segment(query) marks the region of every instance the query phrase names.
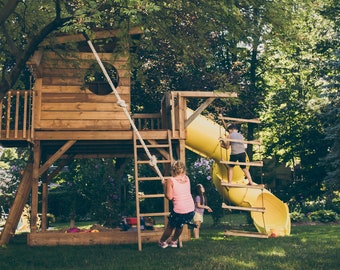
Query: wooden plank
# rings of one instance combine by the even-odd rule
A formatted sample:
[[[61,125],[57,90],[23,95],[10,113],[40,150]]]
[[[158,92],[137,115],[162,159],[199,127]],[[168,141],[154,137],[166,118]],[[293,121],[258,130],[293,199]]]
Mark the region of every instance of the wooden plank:
[[[114,130],[101,131],[97,130],[90,131],[73,131],[59,130],[55,131],[47,130],[37,130],[36,133],[35,139],[40,140],[65,140],[69,139],[86,140],[132,140],[134,132],[130,129],[126,130],[122,129]],[[147,139],[148,137],[152,137],[158,139],[164,139],[164,132],[166,135],[167,131],[163,130],[156,131],[139,131],[143,139]],[[176,138],[178,138],[179,133],[176,133]]]
[[[67,142],[51,157],[39,168],[39,176],[45,172],[53,163],[57,160],[71,147],[76,143],[76,140],[70,140]]]
[[[84,91],[80,86],[69,86],[51,85],[44,85],[42,89],[40,90],[44,93],[59,93],[57,94],[66,93],[75,93],[80,94],[78,93],[84,94],[84,92],[90,94],[92,94],[90,90],[87,88],[86,87]],[[128,85],[123,85],[122,81],[121,79],[119,85],[116,89],[119,94],[122,95],[130,96],[130,86]],[[127,81],[125,78],[124,81]]]
[[[11,110],[11,101],[12,95],[11,91],[9,91],[7,97],[7,113],[6,130],[6,138],[10,137],[9,136],[10,128]]]
[[[33,165],[32,163],[28,163],[24,171],[22,178],[18,187],[17,192],[12,205],[7,219],[3,230],[0,236],[0,246],[7,244],[14,233],[17,226],[19,222],[22,212],[27,201],[31,190],[32,182],[32,177]]]
[[[20,93],[18,90],[16,93],[16,104],[15,117],[14,121],[15,119],[15,138],[17,138],[18,134],[19,117],[19,113],[20,101]]]
[[[233,121],[231,122],[236,122],[253,123],[260,124],[261,122],[259,118],[253,119],[249,119],[237,118],[227,117],[219,116],[220,119],[224,120]]]
[[[30,246],[49,246],[70,245],[74,246],[97,245],[110,245],[133,244],[137,243],[137,231],[130,230],[128,231],[122,231],[119,229],[112,229],[112,230],[100,232],[67,233],[63,232],[41,232],[27,235],[27,244]],[[151,231],[144,230],[142,235],[143,243],[157,243],[163,233],[164,229],[162,228],[155,228],[155,230],[149,230]],[[190,241],[190,230],[185,227],[181,235],[181,239],[184,241]]]
[[[143,217],[147,217],[151,216],[149,217],[155,216],[153,217],[163,216],[167,216],[171,213],[169,212],[159,212],[157,213],[140,213],[140,216]]]
[[[49,60],[58,59],[72,60],[72,61],[80,59],[83,60],[93,60],[95,61],[96,59],[92,52],[71,52],[67,54],[63,54],[61,59],[61,55],[51,51],[45,51],[44,54],[45,59]],[[120,55],[116,55],[111,53],[107,53],[97,52],[98,55],[101,60],[104,61],[127,62],[128,60],[128,56],[125,56],[121,54]]]
[[[119,129],[124,130],[130,130],[130,123],[128,119],[110,120],[98,120],[94,119],[82,120],[81,121],[77,120],[57,120],[45,119],[35,123],[35,130],[42,129],[47,130],[75,130],[91,132],[98,130],[106,131]]]
[[[263,162],[261,161],[245,162],[241,162],[225,161],[220,161],[221,164],[226,164],[226,165],[230,164],[231,165],[237,165],[235,166],[239,165],[254,166],[262,167],[263,166]]]
[[[236,210],[247,211],[256,212],[260,212],[264,213],[265,212],[265,208],[263,207],[247,207],[235,206],[231,206],[224,203],[222,203],[222,208],[225,209]]]
[[[84,102],[76,102],[74,103],[46,103],[42,104],[42,108],[41,106],[42,111],[68,111],[97,112],[107,112],[120,111],[122,110],[120,106],[115,103],[104,103]]]
[[[71,35],[69,34],[67,35],[59,36],[44,40],[43,45],[49,45],[50,43],[55,44],[59,44],[76,42],[85,41],[85,37],[81,34],[75,34]],[[119,29],[116,29],[112,30],[106,30],[98,31],[94,32],[91,36],[91,40],[101,39],[105,39],[113,37],[116,37],[120,35],[119,33],[120,31]],[[143,30],[139,27],[134,27],[129,30],[129,34],[132,35],[138,35],[143,33]]]
[[[216,92],[198,91],[173,91],[174,94],[179,93],[180,93],[181,97],[190,98],[231,98],[231,97],[233,98],[238,96],[237,93],[231,92]]]
[[[61,70],[66,69],[78,69],[82,71],[83,72],[88,69],[93,65],[97,63],[95,59],[90,59],[84,60],[80,58],[77,58],[77,54],[72,57],[68,58],[57,58],[45,60],[41,65],[42,68],[43,66],[43,70],[56,68]],[[130,70],[129,67],[128,63],[126,61],[120,60],[108,59],[110,60],[102,60],[107,63],[111,64],[118,72],[124,70]]]
[[[109,103],[116,103],[117,99],[114,93],[107,95],[96,95],[91,92],[88,90],[81,92],[77,93],[79,94],[73,93],[42,93],[42,104],[52,102],[50,103],[55,103],[59,101],[60,103],[75,102],[88,102]],[[122,94],[120,94],[120,98],[124,100],[126,101],[124,102],[130,102],[130,95]]]
[[[66,140],[70,139],[81,140],[132,140],[133,131],[129,130],[125,131],[121,129],[116,130],[104,131],[95,130],[91,132],[87,131],[86,132],[76,131],[67,131],[63,130],[51,131],[36,131],[35,139],[40,140]]]
[[[28,116],[29,113],[25,113],[28,112],[29,105],[30,107],[31,105],[32,104],[28,104],[28,91],[25,91],[24,100],[24,111],[23,128],[23,137],[26,138],[27,136],[26,130],[27,126],[27,122]],[[30,114],[29,117],[31,117]],[[31,96],[31,91],[30,94]],[[31,107],[30,110],[31,112]],[[31,124],[30,122],[29,124]]]
[[[268,236],[269,235],[256,232],[239,231],[233,230],[228,230],[224,232],[224,236],[241,236],[246,237],[263,238],[268,238]]]
[[[142,194],[138,195],[139,200],[140,199],[151,198],[163,198],[166,196],[163,194]]]
[[[88,111],[66,111],[68,112],[62,111],[42,111],[41,114],[41,120],[76,120],[80,121],[87,120],[94,120],[98,121],[105,120],[123,120],[127,118],[124,112],[120,111],[114,111],[109,112],[95,111],[92,112]]]
[[[82,86],[84,83],[83,78],[78,77],[72,78],[61,78],[47,77],[43,77],[42,80],[43,80],[43,84],[52,85],[61,85]]]
[[[150,160],[139,160],[135,161],[137,164],[149,164],[150,162]],[[157,160],[157,163],[162,164],[171,163],[171,160]]]
[[[250,144],[259,145],[262,143],[258,140],[247,141],[245,140],[231,139],[227,137],[223,139],[226,141],[235,142],[239,142],[245,144]]]
[[[229,183],[225,181],[221,181],[221,186],[224,186],[230,188],[242,188],[259,189],[264,189],[265,187],[265,185],[263,184],[249,185],[245,185],[235,184]]]

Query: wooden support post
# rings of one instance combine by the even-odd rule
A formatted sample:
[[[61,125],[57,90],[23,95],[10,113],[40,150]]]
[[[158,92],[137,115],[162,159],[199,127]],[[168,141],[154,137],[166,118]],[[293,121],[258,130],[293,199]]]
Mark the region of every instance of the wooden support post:
[[[48,185],[45,180],[44,180],[42,184],[42,208],[41,225],[41,231],[44,232],[47,230],[47,223],[48,201]]]
[[[0,237],[0,246],[5,245],[8,243],[11,237],[15,232],[16,228],[18,224],[25,205],[28,199],[29,194],[31,190],[32,184],[32,173],[33,165],[32,163],[28,163],[23,174],[23,176],[18,188],[15,198],[7,219],[3,230]]]
[[[33,151],[34,159],[32,177],[32,188],[31,209],[31,233],[36,233],[37,231],[37,225],[38,205],[38,190],[39,174],[39,170],[41,158],[41,152],[40,141],[35,141],[34,144]]]

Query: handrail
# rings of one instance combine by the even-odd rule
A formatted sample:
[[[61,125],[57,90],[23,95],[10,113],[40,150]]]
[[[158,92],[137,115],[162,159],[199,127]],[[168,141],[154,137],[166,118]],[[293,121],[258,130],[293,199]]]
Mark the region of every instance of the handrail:
[[[159,113],[141,113],[139,114],[134,114],[132,117],[136,126],[138,129],[139,130],[158,130],[162,129],[162,121],[161,114]]]
[[[32,109],[33,91],[29,90],[10,90],[4,98],[0,102],[0,139],[21,140],[31,140],[32,115]]]

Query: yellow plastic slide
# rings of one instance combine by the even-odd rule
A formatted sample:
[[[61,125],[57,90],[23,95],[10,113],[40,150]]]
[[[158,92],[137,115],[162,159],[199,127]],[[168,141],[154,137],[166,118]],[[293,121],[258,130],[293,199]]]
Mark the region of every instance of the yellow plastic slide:
[[[234,166],[232,184],[244,185],[244,187],[229,187],[228,189],[221,185],[221,182],[228,182],[228,175],[226,165],[220,163],[221,160],[225,161],[229,160],[230,151],[220,147],[219,138],[225,134],[225,129],[213,121],[199,114],[194,121],[189,124],[186,130],[187,134],[186,147],[192,151],[206,158],[210,158],[214,160],[214,164],[212,170],[212,177],[214,184],[221,195],[226,199],[236,206],[249,207],[265,207],[265,213],[252,211],[251,216],[255,226],[260,233],[268,234],[270,236],[283,236],[290,235],[290,231],[291,225],[288,206],[269,191],[265,189],[255,189],[247,187],[247,181],[244,176],[243,172],[239,166]],[[190,109],[187,109],[187,118],[194,112]]]

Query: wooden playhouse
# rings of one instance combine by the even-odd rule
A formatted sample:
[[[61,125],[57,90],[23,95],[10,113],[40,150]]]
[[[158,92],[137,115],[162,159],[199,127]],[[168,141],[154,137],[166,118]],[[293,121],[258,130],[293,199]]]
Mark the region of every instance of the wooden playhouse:
[[[185,161],[185,142],[186,136],[185,127],[216,98],[236,97],[232,93],[217,94],[212,92],[187,91],[183,92],[176,91],[166,94],[161,102],[161,111],[153,114],[134,114],[129,120],[122,107],[120,100],[124,100],[124,107],[129,113],[131,104],[130,87],[131,83],[128,54],[114,54],[107,44],[98,53],[114,84],[119,98],[108,86],[107,82],[98,79],[98,62],[82,35],[57,36],[53,41],[58,50],[51,50],[46,41],[34,54],[28,64],[34,77],[32,88],[26,91],[11,90],[1,102],[0,143],[5,147],[29,147],[32,153],[32,157],[22,175],[22,179],[9,215],[1,235],[0,244],[7,244],[16,227],[25,204],[31,193],[31,232],[27,237],[27,243],[32,246],[45,245],[80,245],[103,244],[138,243],[139,251],[142,247],[142,242],[157,242],[163,230],[145,231],[140,230],[140,218],[146,216],[167,216],[169,212],[168,202],[162,194],[139,194],[139,181],[155,181],[159,184],[162,177],[169,177],[169,167],[175,157]],[[137,228],[136,232],[125,232],[118,230],[96,233],[67,234],[47,231],[48,185],[53,177],[73,158],[96,158],[99,157],[134,158],[135,168],[136,196]],[[164,198],[164,213],[140,213],[139,200],[156,197]],[[155,173],[155,177],[145,177],[139,174],[138,169],[141,164],[150,164],[150,156],[146,151],[158,160],[156,166],[162,175]],[[186,117],[186,102],[187,98],[201,98],[206,99],[188,120]],[[36,218],[38,211],[38,192],[42,193],[42,229],[37,231]],[[114,43],[117,31],[99,31],[93,39],[109,39]],[[62,161],[54,171],[48,173],[48,169],[58,160]],[[66,43],[75,43],[74,50],[63,50]],[[187,228],[181,238],[185,241],[190,239],[190,232]],[[130,34],[135,35],[140,34],[139,30],[133,29]],[[42,186],[38,185],[41,180]]]

